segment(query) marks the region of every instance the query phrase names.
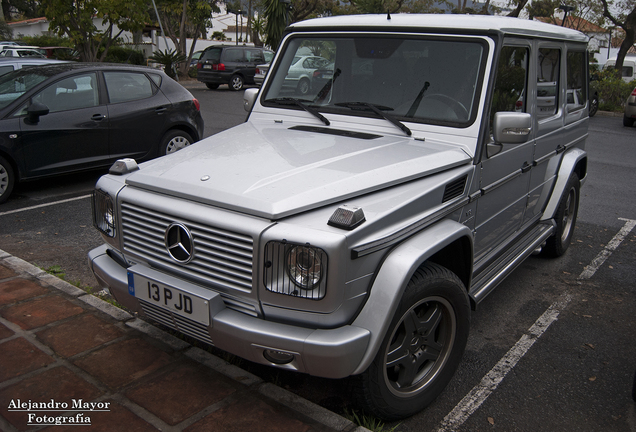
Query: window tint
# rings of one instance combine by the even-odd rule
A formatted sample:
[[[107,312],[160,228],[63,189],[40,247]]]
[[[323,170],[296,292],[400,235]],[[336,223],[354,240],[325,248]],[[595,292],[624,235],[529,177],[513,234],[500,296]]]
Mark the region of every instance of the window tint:
[[[3,75],[14,70],[13,66],[0,66],[0,75]]]
[[[97,82],[95,73],[77,75],[60,80],[49,86],[34,96],[32,100],[46,105],[51,113],[95,106],[99,105]]]
[[[548,48],[540,48],[538,54],[537,92],[537,114],[539,118],[549,117],[556,114],[559,104],[558,91],[559,87],[560,59],[560,50]]]
[[[212,62],[215,63],[219,62],[221,56],[222,50],[221,48],[214,48],[206,50],[205,50],[201,57],[200,61],[204,61],[207,60]]]
[[[567,91],[566,100],[568,112],[581,109],[586,105],[587,93],[585,52],[571,52],[573,51],[567,53]]]
[[[132,72],[104,72],[104,78],[106,83],[109,99],[111,103],[116,103],[147,98],[153,96],[153,88],[151,82],[145,74]]]
[[[526,112],[527,84],[529,51],[527,47],[509,47],[502,48],[497,68],[496,77],[490,116],[491,128],[495,112]]]
[[[246,50],[245,54],[246,56],[247,62],[264,63],[265,61],[261,50],[256,49],[256,50],[250,49],[252,50]]]
[[[223,62],[242,62],[244,61],[243,57],[243,50],[241,49],[227,49],[224,51],[223,58]]]

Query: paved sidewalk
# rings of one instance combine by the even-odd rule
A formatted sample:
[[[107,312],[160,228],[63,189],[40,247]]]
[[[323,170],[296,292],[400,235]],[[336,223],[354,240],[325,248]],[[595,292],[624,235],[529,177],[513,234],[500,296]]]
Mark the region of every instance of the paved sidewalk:
[[[0,250],[0,430],[6,432],[37,430],[60,432],[69,431],[217,431],[221,432],[322,431],[362,432],[366,430],[337,415],[257,377],[177,338],[31,265]]]

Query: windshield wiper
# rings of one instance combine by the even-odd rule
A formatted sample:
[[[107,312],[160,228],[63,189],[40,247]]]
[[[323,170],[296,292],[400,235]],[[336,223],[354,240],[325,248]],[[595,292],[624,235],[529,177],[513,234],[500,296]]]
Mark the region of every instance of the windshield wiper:
[[[349,108],[353,110],[370,110],[391,123],[403,131],[407,136],[411,136],[412,134],[411,130],[405,125],[401,122],[392,116],[382,111],[394,110],[392,108],[380,105],[376,105],[364,102],[344,102],[342,103],[336,103],[335,105]]]
[[[428,89],[430,85],[430,84],[427,80],[424,85],[418,94],[416,98],[406,114],[406,117],[413,117],[415,114],[419,106],[424,95]]]
[[[264,101],[281,105],[293,105],[299,107],[318,118],[320,120],[326,125],[328,126],[330,125],[330,121],[316,110],[306,103],[312,103],[311,101],[288,97],[283,97],[279,98],[268,99]]]

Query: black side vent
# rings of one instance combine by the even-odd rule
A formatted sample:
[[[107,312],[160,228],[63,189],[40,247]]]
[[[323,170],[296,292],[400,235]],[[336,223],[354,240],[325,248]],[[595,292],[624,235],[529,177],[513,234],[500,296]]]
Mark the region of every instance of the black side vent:
[[[466,186],[467,176],[464,176],[446,185],[443,197],[442,202],[446,202],[458,197],[462,195]]]

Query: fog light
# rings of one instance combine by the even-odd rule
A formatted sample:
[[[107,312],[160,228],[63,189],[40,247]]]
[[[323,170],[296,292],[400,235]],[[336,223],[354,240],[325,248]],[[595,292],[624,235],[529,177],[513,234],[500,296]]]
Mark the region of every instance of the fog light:
[[[269,361],[275,364],[282,365],[290,363],[294,359],[294,355],[290,353],[276,350],[266,349],[263,353],[264,357]]]

